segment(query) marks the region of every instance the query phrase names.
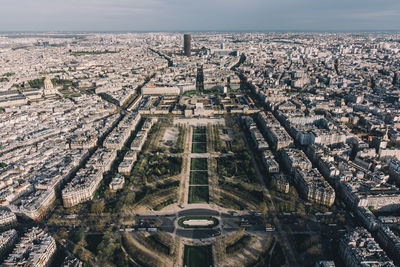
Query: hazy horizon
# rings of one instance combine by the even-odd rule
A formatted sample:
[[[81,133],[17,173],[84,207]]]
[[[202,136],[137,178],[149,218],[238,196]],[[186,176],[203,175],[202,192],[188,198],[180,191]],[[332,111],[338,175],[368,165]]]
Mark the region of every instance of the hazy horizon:
[[[350,1],[342,0],[333,1],[313,0],[284,0],[280,1],[272,0],[205,0],[201,1],[185,0],[86,0],[72,0],[68,1],[52,0],[23,0],[17,1],[3,0],[0,12],[0,32],[181,32],[185,31],[198,32],[282,32],[361,32],[400,31],[400,0],[354,0]]]
[[[192,30],[187,30],[130,30],[77,30],[55,30],[51,31],[41,30],[33,31],[35,30],[30,30],[0,31],[0,33],[5,34],[57,34],[81,34],[112,33],[116,33],[120,34],[127,33],[400,33],[400,30],[335,30]]]

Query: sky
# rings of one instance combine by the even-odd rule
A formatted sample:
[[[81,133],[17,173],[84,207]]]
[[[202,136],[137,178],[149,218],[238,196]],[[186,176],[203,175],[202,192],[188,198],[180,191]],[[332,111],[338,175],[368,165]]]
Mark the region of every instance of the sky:
[[[391,30],[400,31],[400,0],[0,0],[0,31],[380,31]]]

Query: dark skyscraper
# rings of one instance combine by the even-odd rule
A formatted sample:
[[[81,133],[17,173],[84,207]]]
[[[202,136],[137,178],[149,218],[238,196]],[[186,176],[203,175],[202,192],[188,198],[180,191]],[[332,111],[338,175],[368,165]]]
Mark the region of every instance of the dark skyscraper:
[[[184,34],[184,55],[190,57],[191,55],[191,35],[189,34]]]

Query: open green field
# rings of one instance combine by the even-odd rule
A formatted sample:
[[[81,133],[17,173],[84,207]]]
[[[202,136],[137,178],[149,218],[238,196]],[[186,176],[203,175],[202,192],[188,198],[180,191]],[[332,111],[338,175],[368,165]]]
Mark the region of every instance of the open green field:
[[[206,127],[204,126],[197,126],[199,127],[194,127],[193,132],[193,134],[206,134]]]
[[[210,246],[191,246],[185,245],[184,250],[184,261],[183,265],[187,267],[206,267],[213,266],[212,253],[212,247]]]
[[[206,135],[204,134],[193,134],[192,142],[204,142],[208,141],[206,139]]]
[[[191,161],[191,170],[201,170],[205,171],[208,170],[208,165],[207,158],[192,158]]]
[[[193,128],[192,143],[192,153],[206,153],[207,151],[206,129],[206,127],[202,126],[200,127],[195,127]]]
[[[208,203],[209,201],[209,187],[207,186],[189,186],[189,193],[188,202],[189,204],[198,203]]]
[[[192,153],[206,153],[207,151],[207,143],[205,142],[203,143],[192,143]]]
[[[190,185],[208,185],[208,172],[206,171],[191,171],[190,174]]]
[[[81,96],[81,93],[73,91],[73,90],[69,88],[70,89],[59,89],[58,91],[62,94],[64,98],[68,98],[79,97]]]

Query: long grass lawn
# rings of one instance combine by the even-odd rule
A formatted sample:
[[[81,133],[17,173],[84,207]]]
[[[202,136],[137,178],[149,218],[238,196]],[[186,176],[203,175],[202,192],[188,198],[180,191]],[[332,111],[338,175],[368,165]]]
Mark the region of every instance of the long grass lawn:
[[[207,158],[192,158],[191,161],[191,170],[201,170],[205,171],[208,170],[208,165]]]
[[[204,134],[193,134],[192,142],[204,142],[208,141],[206,139],[206,135]]]
[[[190,185],[208,185],[208,172],[206,171],[191,171],[190,174]]]
[[[193,134],[206,134],[206,127],[195,127],[193,130]]]
[[[209,187],[207,186],[189,186],[189,191],[188,202],[189,204],[198,203],[208,203],[209,201]]]
[[[191,246],[185,245],[184,250],[184,266],[189,267],[208,267],[213,266],[212,252],[212,248],[209,244],[209,246]]]
[[[198,142],[196,143],[192,143],[192,153],[206,153],[207,151],[207,143],[205,142]]]

